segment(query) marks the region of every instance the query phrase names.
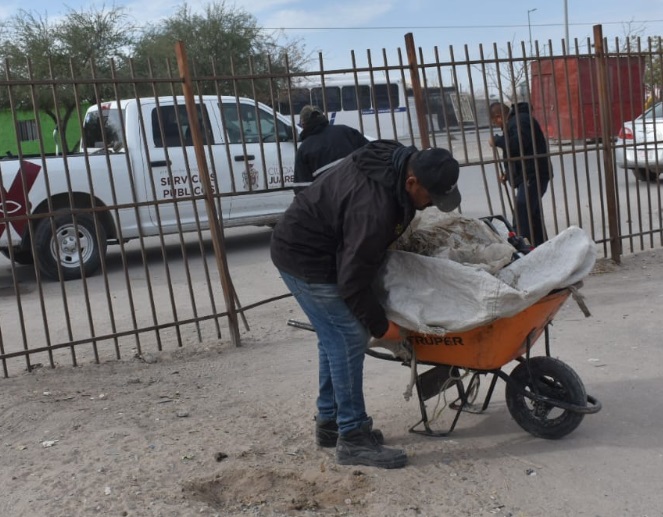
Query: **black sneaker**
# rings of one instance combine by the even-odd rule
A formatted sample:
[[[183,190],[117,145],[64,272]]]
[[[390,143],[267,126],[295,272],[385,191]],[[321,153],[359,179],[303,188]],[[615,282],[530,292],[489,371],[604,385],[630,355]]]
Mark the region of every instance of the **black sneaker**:
[[[351,432],[346,435],[339,436],[336,449],[336,455],[337,463],[343,465],[356,465],[371,466],[388,469],[405,467],[407,460],[407,455],[403,450],[384,447],[375,439],[369,423],[364,423],[362,427]]]
[[[339,435],[337,422],[333,420],[325,421],[319,421],[316,417],[316,427],[315,432],[317,445],[326,448],[336,447]],[[370,426],[372,430],[371,431],[379,444],[384,444],[384,434],[378,429],[372,429],[372,419],[369,417]]]

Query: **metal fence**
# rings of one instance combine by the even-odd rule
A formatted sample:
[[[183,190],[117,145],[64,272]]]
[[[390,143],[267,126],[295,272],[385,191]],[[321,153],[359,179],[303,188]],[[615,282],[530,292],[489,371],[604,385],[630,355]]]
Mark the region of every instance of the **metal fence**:
[[[6,106],[0,144],[6,154],[0,162],[0,314],[0,359],[4,376],[21,369],[115,359],[221,338],[224,332],[238,346],[240,321],[248,328],[247,311],[288,295],[261,291],[259,284],[242,286],[242,307],[227,263],[224,227],[273,224],[290,201],[299,111],[304,104],[318,104],[332,122],[353,125],[371,137],[396,139],[407,145],[449,148],[461,164],[462,214],[475,217],[499,213],[511,219],[513,191],[499,182],[501,162],[488,141],[499,130],[491,127],[488,114],[491,103],[529,102],[547,137],[554,175],[543,201],[543,214],[549,237],[574,224],[586,229],[606,256],[618,262],[622,255],[663,245],[661,190],[655,138],[663,140],[663,129],[642,147],[636,147],[633,133],[658,121],[656,108],[648,121],[628,124],[656,103],[661,83],[661,41],[606,42],[596,26],[593,40],[574,44],[575,51],[555,50],[551,41],[531,55],[522,47],[464,49],[460,58],[453,47],[443,56],[441,50],[416,48],[411,34],[395,58],[366,52],[364,64],[352,52],[350,69],[326,70],[321,55],[316,71],[235,75],[196,76],[195,62],[190,70],[182,44],[177,44],[177,62],[167,63],[168,75],[135,76],[131,65],[101,77],[91,65],[89,77],[32,77],[30,65],[5,62],[0,87],[0,102]],[[631,156],[630,169],[621,167],[622,155]]]

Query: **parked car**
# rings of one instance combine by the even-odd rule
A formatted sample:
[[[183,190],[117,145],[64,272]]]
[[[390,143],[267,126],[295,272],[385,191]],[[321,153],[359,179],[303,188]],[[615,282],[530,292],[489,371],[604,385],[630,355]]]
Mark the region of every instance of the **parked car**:
[[[659,102],[632,121],[625,122],[615,143],[616,162],[619,167],[632,170],[637,180],[656,182],[663,171],[663,102]]]

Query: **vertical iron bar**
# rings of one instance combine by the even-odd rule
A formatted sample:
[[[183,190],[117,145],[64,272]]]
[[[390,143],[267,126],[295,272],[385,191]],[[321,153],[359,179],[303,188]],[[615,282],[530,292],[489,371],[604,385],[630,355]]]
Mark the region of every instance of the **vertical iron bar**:
[[[409,135],[410,139],[410,144],[414,145],[415,142],[412,122],[412,118],[408,98],[406,84],[406,79],[405,75],[406,67],[404,66],[402,52],[401,48],[399,46],[398,51],[398,60],[401,79],[402,84],[405,91],[405,102],[407,126],[406,130]]]
[[[474,84],[472,77],[471,61],[470,58],[468,45],[464,45],[464,50],[467,70],[468,82],[471,98],[471,104],[474,114],[474,135],[477,145],[482,179],[483,183],[484,191],[486,195],[488,208],[490,214],[493,213],[491,198],[486,173],[486,163],[484,159],[480,136],[478,115],[476,98]]]
[[[18,319],[21,330],[23,350],[25,353],[26,369],[31,372],[31,359],[29,353],[29,343],[27,338],[26,325],[26,320],[23,309],[21,298],[20,288],[17,276],[14,262],[12,261],[11,265],[13,285],[16,296],[18,307]],[[39,289],[42,317],[46,333],[46,342],[50,346],[50,333],[48,330],[48,322],[45,310],[43,292],[39,278],[39,272],[37,263],[35,260],[35,267],[36,277],[40,286]],[[17,113],[17,107],[14,98],[12,87],[8,84],[8,99],[14,127],[18,126]],[[21,172],[22,167],[23,153],[21,143],[17,133],[16,139],[17,145],[19,164],[18,174],[25,176]],[[0,173],[0,202],[6,207],[6,190],[11,187],[3,185]],[[43,155],[43,140],[38,116],[35,116],[38,130],[40,146]],[[5,73],[8,81],[11,79],[10,74],[10,65],[9,60],[5,59]],[[13,248],[12,243],[11,231],[6,232],[10,251]],[[31,92],[33,103],[33,110],[36,110],[36,105],[34,101],[34,87],[31,87]],[[23,192],[27,193],[24,177],[20,180],[23,182]],[[32,251],[34,251],[34,239],[31,238],[31,243]],[[53,358],[50,355],[51,366],[54,366]],[[9,226],[10,222],[6,222],[7,230],[10,230]],[[28,59],[28,68],[31,62]],[[48,181],[46,180],[47,190],[48,188]],[[3,217],[7,215],[2,211]]]
[[[425,112],[425,108],[423,100],[416,53],[416,49],[412,33],[405,34],[405,41],[411,80],[415,104],[415,107],[421,142],[421,148],[426,149],[430,147],[430,142],[428,136],[428,127]]]
[[[481,74],[483,81],[482,85],[485,93],[485,104],[489,119],[489,136],[491,139],[494,135],[492,124],[490,118],[490,99],[488,83],[488,76],[486,68],[486,62],[484,52],[483,45],[479,43],[479,52],[481,64]],[[500,202],[502,215],[506,215],[506,207],[504,201],[504,197],[503,190],[500,186],[500,158],[498,155],[497,149],[493,146],[492,151],[493,158],[492,162],[495,173],[495,177],[497,181],[497,192]],[[491,214],[494,214],[490,195],[488,198],[488,207]],[[482,143],[478,140],[479,145]]]
[[[189,254],[187,250],[185,233],[182,227],[178,200],[173,195],[173,204],[177,228],[177,234],[182,257],[192,313],[194,318],[198,342],[202,342],[202,336],[191,274],[191,269],[189,265]],[[179,143],[175,148],[179,147],[182,154],[184,166],[186,173],[188,184],[194,185],[191,165],[186,148],[182,126],[182,119],[175,89],[176,81],[172,80],[168,82],[173,101],[173,107],[178,130]],[[198,235],[198,242],[201,253],[201,261],[205,261],[204,247],[196,196],[192,189],[188,196],[182,196],[183,202],[189,197]],[[168,280],[167,285],[173,308],[176,312],[178,307],[170,274],[170,267],[168,267]],[[179,322],[179,318],[176,314],[176,330],[179,348],[183,345]],[[174,79],[175,77],[171,68],[171,60],[166,60],[168,78]],[[197,118],[194,122],[188,118],[189,126],[193,123],[201,123]],[[164,139],[164,150],[168,148],[165,137]]]
[[[608,218],[606,214],[606,207],[604,183],[604,173],[602,165],[600,139],[595,135],[592,144],[594,152],[593,155],[596,162],[596,169],[598,173],[596,177],[598,181],[598,192],[600,197],[601,229],[603,240],[604,255],[608,256],[609,230],[606,230],[606,225]],[[586,71],[590,83],[591,117],[588,117],[589,129],[585,129],[584,136],[591,129],[592,134],[596,135],[601,123],[600,118],[600,106],[598,96],[598,89],[595,62],[595,56],[588,50],[588,57],[590,63]],[[588,49],[593,45],[588,37]],[[584,145],[588,145],[587,139]]]
[[[237,347],[241,345],[236,307],[233,295],[234,289],[226,261],[223,228],[222,221],[218,218],[212,190],[211,180],[209,176],[195,104],[188,67],[186,52],[182,41],[178,41],[175,46],[185,102],[189,118],[193,123],[191,127],[196,158],[206,200],[206,210],[214,247],[216,260],[224,295],[228,316],[231,341],[233,345]]]
[[[612,260],[618,265],[621,261],[621,243],[619,235],[619,223],[617,209],[617,204],[612,147],[610,116],[611,108],[608,92],[608,78],[606,66],[606,59],[601,25],[593,26],[596,58],[599,102],[601,117],[601,122],[603,149],[603,160],[605,175],[607,205],[608,211],[609,237]]]

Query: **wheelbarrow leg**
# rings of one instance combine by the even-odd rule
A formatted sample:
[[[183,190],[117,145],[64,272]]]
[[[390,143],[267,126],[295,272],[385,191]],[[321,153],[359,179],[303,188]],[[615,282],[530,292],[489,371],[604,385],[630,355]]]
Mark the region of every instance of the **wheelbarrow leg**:
[[[409,432],[437,437],[443,437],[449,435],[454,429],[462,411],[468,401],[468,395],[464,387],[462,380],[457,378],[452,378],[452,382],[447,386],[444,385],[452,375],[458,375],[458,368],[440,365],[416,377],[416,388],[420,411],[421,415],[421,419],[409,429]],[[425,401],[437,395],[442,396],[442,391],[451,387],[452,385],[456,386],[458,396],[457,400],[460,400],[460,404],[453,408],[449,405],[450,409],[455,410],[455,416],[449,429],[445,431],[439,431],[431,429]],[[424,429],[417,429],[419,425],[423,425]]]
[[[489,404],[496,385],[497,381],[499,377],[496,373],[493,373],[492,379],[485,399],[482,406],[481,411],[485,411],[487,408]]]
[[[499,370],[493,370],[489,371],[475,371],[466,390],[466,394],[467,402],[464,407],[463,411],[474,414],[480,414],[487,410],[499,376]],[[474,406],[474,400],[478,394],[480,383],[480,375],[489,375],[490,373],[493,376],[485,397],[481,406]],[[452,409],[458,409],[459,405],[455,402],[451,404]]]

